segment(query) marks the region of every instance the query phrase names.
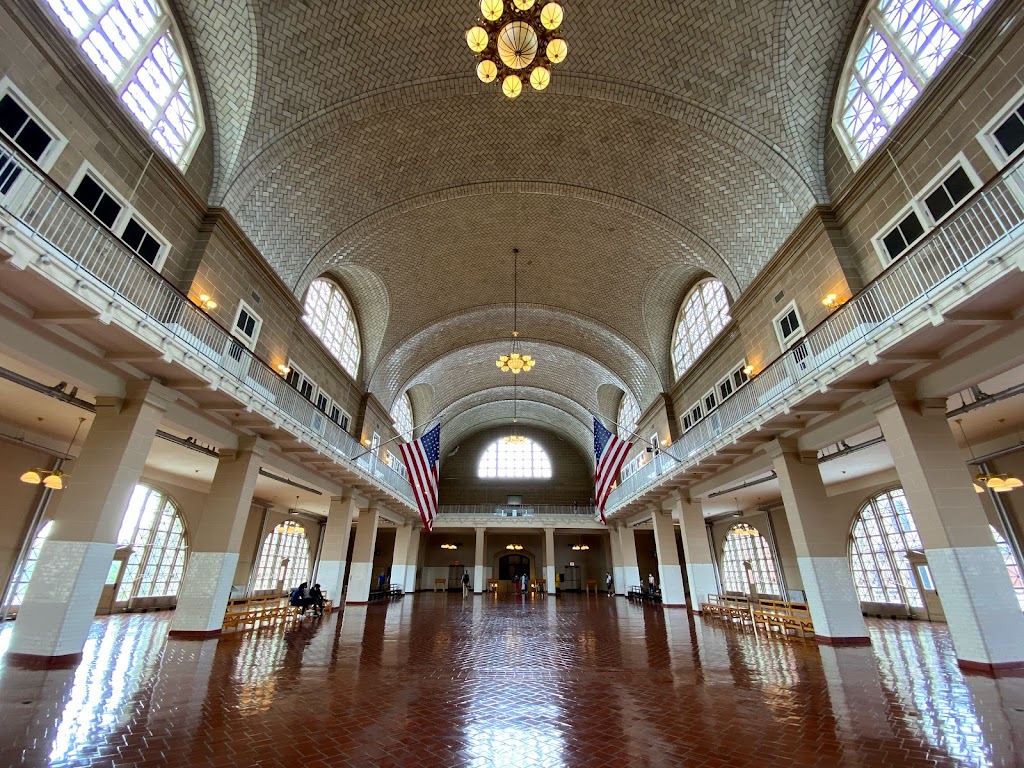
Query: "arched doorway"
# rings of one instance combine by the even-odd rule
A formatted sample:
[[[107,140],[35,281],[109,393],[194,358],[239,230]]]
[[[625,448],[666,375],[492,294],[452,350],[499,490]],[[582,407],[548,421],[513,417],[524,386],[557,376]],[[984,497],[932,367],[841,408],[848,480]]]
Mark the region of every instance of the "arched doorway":
[[[499,555],[498,559],[497,576],[502,592],[515,592],[514,578],[526,574],[528,578],[532,579],[531,564],[531,557],[518,552]]]

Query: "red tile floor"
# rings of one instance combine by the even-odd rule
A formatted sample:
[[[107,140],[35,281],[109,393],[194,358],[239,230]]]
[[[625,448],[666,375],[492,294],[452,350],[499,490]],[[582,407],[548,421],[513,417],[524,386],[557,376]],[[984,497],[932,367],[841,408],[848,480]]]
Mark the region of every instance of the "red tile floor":
[[[631,766],[741,767],[746,766],[1024,766],[1024,679],[965,676],[956,668],[949,637],[943,625],[871,621],[872,647],[830,648],[808,642],[767,638],[691,618],[684,611],[640,606],[603,596],[550,598],[476,597],[424,593],[387,605],[360,607],[294,627],[233,634],[210,642],[166,640],[169,614],[125,615],[94,622],[81,665],[69,671],[27,671],[0,664],[0,766],[403,766]],[[0,630],[0,651],[9,639],[9,624]]]

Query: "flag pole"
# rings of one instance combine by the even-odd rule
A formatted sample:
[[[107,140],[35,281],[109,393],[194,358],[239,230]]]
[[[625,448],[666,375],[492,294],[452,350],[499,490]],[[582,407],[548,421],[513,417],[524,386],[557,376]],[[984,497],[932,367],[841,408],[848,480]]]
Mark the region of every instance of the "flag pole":
[[[623,427],[616,421],[609,419],[609,421],[620,429],[626,432],[644,444],[648,445],[647,440],[634,432]],[[660,445],[656,447],[657,453],[656,455],[665,454],[680,464],[684,464],[685,462],[673,455],[662,450]],[[587,409],[592,416],[602,421],[604,420],[601,415]]]
[[[441,418],[445,411],[442,411],[437,415],[418,425],[414,425],[410,430],[400,433],[394,437],[380,443],[377,447],[378,449],[401,438],[405,434],[414,434],[416,430],[424,427]],[[365,448],[362,452],[350,458],[354,461],[370,453],[375,449],[371,447]]]

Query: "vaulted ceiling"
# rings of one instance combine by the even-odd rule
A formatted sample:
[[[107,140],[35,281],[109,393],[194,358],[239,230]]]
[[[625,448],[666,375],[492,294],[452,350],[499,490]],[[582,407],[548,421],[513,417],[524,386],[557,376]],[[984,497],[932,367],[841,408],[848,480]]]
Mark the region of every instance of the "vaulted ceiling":
[[[478,18],[477,0],[438,3],[385,0],[179,0],[179,9],[204,85],[217,162],[214,201],[230,210],[287,285],[301,298],[311,279],[329,272],[343,285],[356,307],[363,339],[362,381],[387,407],[405,390],[411,393],[417,422],[444,412],[450,449],[460,436],[511,418],[509,380],[492,362],[507,349],[511,328],[512,248],[519,248],[519,322],[524,350],[539,360],[535,370],[520,378],[525,418],[550,426],[589,453],[589,412],[611,413],[620,392],[630,392],[644,408],[673,383],[669,346],[679,301],[696,278],[711,274],[722,280],[734,299],[747,286],[811,206],[825,200],[823,149],[835,80],[861,3],[850,0],[757,0],[711,3],[701,0],[562,0],[569,54],[544,93],[527,92],[514,102],[479,81],[463,33]]]

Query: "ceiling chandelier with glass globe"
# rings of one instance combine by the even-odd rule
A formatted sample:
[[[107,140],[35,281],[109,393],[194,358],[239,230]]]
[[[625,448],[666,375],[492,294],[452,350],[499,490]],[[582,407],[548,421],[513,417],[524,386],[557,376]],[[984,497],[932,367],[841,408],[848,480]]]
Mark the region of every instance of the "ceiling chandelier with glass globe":
[[[500,355],[495,364],[502,372],[510,372],[516,375],[522,372],[529,372],[534,366],[536,361],[529,355],[522,354],[519,349],[519,334],[517,325],[518,309],[517,278],[517,262],[519,249],[514,247],[513,304],[513,319],[512,348],[508,355]]]
[[[510,99],[516,99],[527,86],[541,92],[549,86],[551,77],[551,67],[565,60],[567,53],[566,41],[557,34],[565,15],[559,3],[540,0],[480,0],[482,18],[465,33],[468,47],[478,56],[477,75],[483,83],[500,82],[503,94]]]

